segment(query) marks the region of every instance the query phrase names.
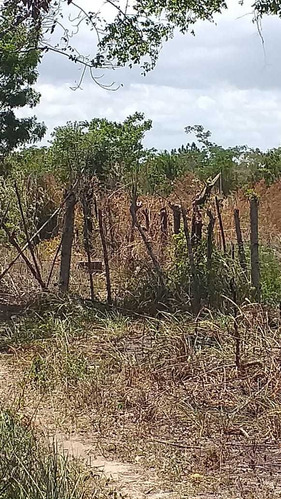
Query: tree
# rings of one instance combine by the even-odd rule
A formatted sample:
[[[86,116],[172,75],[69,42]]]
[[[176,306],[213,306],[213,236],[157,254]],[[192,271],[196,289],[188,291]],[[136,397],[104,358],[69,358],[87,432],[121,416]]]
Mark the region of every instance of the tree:
[[[6,2],[6,4],[0,8],[0,157],[4,157],[10,152],[16,148],[28,143],[33,143],[42,138],[45,132],[46,128],[43,124],[38,123],[35,117],[23,118],[18,118],[15,113],[16,109],[26,106],[33,107],[39,102],[40,94],[31,87],[36,82],[37,76],[36,67],[40,58],[40,52],[34,49],[39,43],[40,34],[30,21],[17,24],[18,11],[16,5],[10,2]]]
[[[114,186],[119,182],[125,183],[131,180],[133,176],[137,175],[141,164],[149,154],[142,144],[145,132],[151,128],[152,124],[150,120],[145,120],[143,113],[135,113],[120,123],[97,118],[89,122],[68,122],[66,126],[56,127],[52,135],[53,141],[48,153],[51,157],[51,162],[55,169],[55,173],[63,182],[72,183],[80,176],[84,175],[89,177],[96,176],[108,186]]]
[[[106,0],[98,10],[87,11],[74,0],[60,0],[53,2],[49,0],[20,0],[18,3],[22,12],[18,22],[24,21],[28,18],[32,19],[35,25],[46,33],[51,33],[56,29],[62,29],[61,44],[51,45],[45,41],[41,45],[41,50],[53,50],[62,54],[76,62],[81,62],[90,69],[91,75],[94,68],[100,67],[141,64],[145,72],[151,70],[155,65],[161,48],[164,42],[173,36],[176,29],[183,33],[189,32],[194,34],[193,28],[197,21],[202,20],[213,21],[215,15],[219,14],[228,7],[234,0],[129,0],[122,2],[122,0]],[[68,7],[78,14],[72,18],[76,33],[84,22],[96,34],[97,46],[97,53],[88,57],[78,53],[71,43],[71,31],[63,25]],[[253,20],[257,23],[259,32],[259,24],[263,15],[272,14],[281,17],[281,2],[274,0],[252,0]],[[244,0],[236,0],[238,4],[243,5]],[[15,0],[6,0],[7,4]],[[109,11],[109,6],[111,18],[108,17]]]

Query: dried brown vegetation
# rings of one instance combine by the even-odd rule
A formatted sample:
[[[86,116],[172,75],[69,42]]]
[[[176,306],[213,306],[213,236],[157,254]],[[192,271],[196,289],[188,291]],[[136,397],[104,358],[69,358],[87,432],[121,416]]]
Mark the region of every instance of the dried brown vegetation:
[[[134,491],[144,498],[205,496],[212,497],[281,497],[280,473],[281,459],[279,442],[281,438],[280,318],[278,309],[245,302],[237,306],[232,302],[233,297],[226,297],[231,312],[226,315],[203,307],[196,320],[187,312],[162,313],[151,318],[144,306],[143,313],[105,305],[106,289],[104,273],[94,274],[94,290],[97,300],[93,305],[80,299],[89,296],[89,275],[78,263],[87,260],[83,248],[83,222],[81,208],[77,207],[70,287],[71,296],[59,296],[57,289],[59,257],[55,264],[50,293],[42,292],[20,259],[1,282],[0,371],[9,372],[10,382],[6,389],[0,376],[0,394],[2,406],[11,408],[47,434],[67,436],[84,444],[93,460],[101,455],[108,461],[128,463],[133,467],[135,488],[124,488],[117,479],[99,494],[132,497]],[[105,236],[109,258],[113,300],[134,293],[147,269],[153,267],[143,238],[137,228],[132,226],[129,194],[119,191],[99,199],[98,208],[102,210]],[[192,201],[200,189],[200,183],[188,176],[176,185],[169,199],[147,196],[138,198],[142,203],[137,212],[139,224],[162,268],[167,270],[173,261],[176,249],[173,236],[173,214],[169,203],[180,204],[186,209],[190,227]],[[267,188],[261,183],[255,188],[260,198],[260,237],[262,242],[277,246],[280,239],[278,193],[278,182]],[[231,241],[235,241],[233,209],[239,208],[244,242],[249,240],[249,202],[243,192],[222,201],[220,206],[228,253]],[[47,277],[60,237],[37,244],[36,252],[42,275]],[[103,260],[103,252],[98,223],[94,216],[91,260]],[[207,235],[209,220],[207,209],[216,215],[213,197],[202,212],[203,236]],[[164,207],[168,215],[167,239],[162,235],[160,212]],[[7,247],[1,264],[4,269],[14,255],[14,251]],[[215,246],[221,246],[221,234],[216,221],[215,228]]]

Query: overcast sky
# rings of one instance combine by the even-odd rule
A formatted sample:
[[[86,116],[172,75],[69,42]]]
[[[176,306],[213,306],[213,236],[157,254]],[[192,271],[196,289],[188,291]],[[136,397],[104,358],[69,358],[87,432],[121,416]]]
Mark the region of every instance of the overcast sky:
[[[196,36],[178,35],[164,46],[156,68],[145,77],[141,77],[141,71],[138,67],[131,70],[125,68],[105,73],[103,83],[115,82],[124,85],[117,92],[111,92],[101,89],[87,77],[81,89],[74,91],[69,88],[79,80],[80,68],[57,55],[47,54],[39,68],[40,75],[37,86],[42,95],[41,104],[34,110],[39,119],[45,122],[50,132],[55,126],[64,124],[69,120],[89,120],[95,117],[105,117],[111,120],[122,120],[136,111],[144,112],[147,118],[153,119],[153,129],[147,134],[146,145],[164,149],[178,147],[189,140],[183,129],[188,125],[200,124],[211,131],[214,142],[226,146],[247,144],[252,147],[268,148],[281,146],[281,20],[272,16],[264,19],[262,24],[264,41],[263,45],[256,26],[253,22],[249,7],[238,7],[236,0],[229,0],[236,7],[217,18],[217,24],[201,23],[196,25]],[[93,41],[89,33],[82,31],[76,41],[82,47],[93,47]]]

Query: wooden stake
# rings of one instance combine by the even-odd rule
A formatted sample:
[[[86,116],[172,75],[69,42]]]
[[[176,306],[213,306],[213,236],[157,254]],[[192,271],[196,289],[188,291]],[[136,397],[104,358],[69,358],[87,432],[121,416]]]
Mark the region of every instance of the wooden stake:
[[[215,222],[215,218],[212,213],[211,210],[207,210],[207,214],[209,218],[209,222],[207,230],[207,265],[209,269],[211,268],[211,264],[213,248],[213,233]]]
[[[61,251],[61,260],[60,271],[59,286],[61,291],[67,291],[69,287],[70,273],[71,261],[72,247],[74,232],[74,218],[76,199],[75,195],[72,191],[67,199],[66,203],[64,221],[62,238]]]
[[[184,227],[184,231],[186,239],[187,246],[190,265],[191,273],[191,289],[192,297],[191,301],[192,309],[193,314],[198,315],[201,307],[201,302],[199,290],[199,286],[194,258],[190,235],[187,221],[186,210],[183,206],[182,209],[182,214]]]
[[[91,299],[94,302],[94,291],[93,278],[91,270],[91,256],[92,246],[91,237],[93,232],[92,213],[93,190],[90,186],[90,190],[87,185],[82,194],[83,223],[83,232],[84,248],[87,256],[88,264],[88,273],[90,285]]]
[[[251,282],[254,289],[254,297],[256,301],[260,301],[260,276],[259,253],[258,228],[258,200],[257,196],[253,196],[250,200],[250,230],[251,252]]]
[[[159,278],[160,283],[162,288],[166,289],[165,283],[161,267],[155,255],[154,254],[151,243],[148,239],[139,222],[138,223],[137,214],[137,198],[134,192],[133,194],[132,201],[131,203],[130,210],[132,218],[133,227],[137,227],[137,228],[146,247],[148,253],[154,265],[155,270]]]
[[[234,212],[234,217],[236,234],[238,247],[238,252],[239,260],[241,267],[246,274],[247,272],[247,268],[246,259],[243,240],[242,235],[240,223],[239,209],[235,209]]]
[[[219,201],[216,195],[215,199],[216,207],[219,223],[222,240],[223,251],[225,255],[226,253],[226,243],[224,231],[222,219],[220,210]]]
[[[107,247],[106,242],[103,225],[103,219],[102,210],[98,208],[98,215],[100,234],[103,249],[104,261],[106,277],[107,297],[107,301],[110,306],[112,303],[111,282],[110,275],[110,271],[108,255]]]
[[[181,213],[181,209],[180,205],[168,203],[173,212],[173,230],[174,234],[178,234],[180,231]]]
[[[201,212],[199,210],[198,206],[195,204],[193,204],[192,224],[191,235],[191,240],[192,246],[195,246],[201,241],[202,237],[202,227],[203,225]]]
[[[162,245],[166,245],[168,238],[168,220],[167,211],[165,207],[160,210],[160,219],[161,237],[161,241]]]

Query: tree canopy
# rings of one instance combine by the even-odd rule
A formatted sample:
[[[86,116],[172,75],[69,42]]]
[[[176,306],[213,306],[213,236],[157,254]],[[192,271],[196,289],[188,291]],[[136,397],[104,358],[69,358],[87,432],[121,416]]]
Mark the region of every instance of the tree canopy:
[[[18,118],[15,113],[16,109],[26,106],[33,107],[38,103],[40,94],[34,90],[32,86],[36,82],[37,76],[36,67],[40,57],[40,52],[35,48],[39,40],[39,31],[29,22],[16,24],[18,13],[17,6],[7,2],[5,6],[1,8],[0,13],[0,155],[4,156],[17,147],[25,144],[34,142],[42,137],[45,132],[45,126],[37,122],[36,117],[22,118]]]

